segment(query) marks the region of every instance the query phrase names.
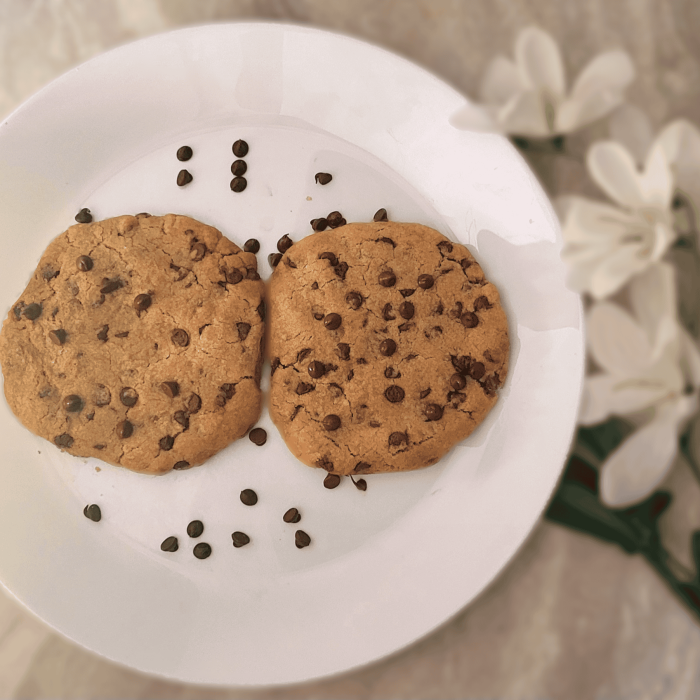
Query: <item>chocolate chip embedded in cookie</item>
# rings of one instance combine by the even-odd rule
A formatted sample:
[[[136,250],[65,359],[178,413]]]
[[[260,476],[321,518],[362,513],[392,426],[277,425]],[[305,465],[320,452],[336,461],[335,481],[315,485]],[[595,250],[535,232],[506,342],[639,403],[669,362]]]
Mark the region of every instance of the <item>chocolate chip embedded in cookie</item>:
[[[50,243],[26,289],[9,314],[0,333],[0,352],[7,402],[24,425],[62,449],[78,456],[92,456],[139,472],[158,473],[195,466],[247,432],[261,414],[260,378],[263,329],[263,284],[257,275],[255,253],[242,251],[217,230],[184,216],[127,216],[74,226]]]
[[[270,348],[274,370],[271,383],[271,415],[291,451],[304,463],[328,471],[327,487],[339,484],[339,476],[414,469],[433,464],[456,443],[468,436],[492,408],[507,374],[509,351],[507,323],[497,289],[487,279],[469,251],[430,228],[381,220],[366,224],[348,224],[334,231],[314,233],[297,242],[291,250],[296,267],[280,264],[272,275],[269,292]]]

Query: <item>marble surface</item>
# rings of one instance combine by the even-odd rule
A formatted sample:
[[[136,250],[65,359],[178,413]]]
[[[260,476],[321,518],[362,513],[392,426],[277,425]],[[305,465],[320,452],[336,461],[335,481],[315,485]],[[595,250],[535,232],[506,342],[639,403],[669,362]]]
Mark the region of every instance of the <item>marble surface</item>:
[[[5,593],[0,592],[0,698],[360,698],[579,699],[700,698],[700,625],[680,606],[645,562],[617,548],[542,522],[500,578],[476,602],[431,636],[393,657],[344,676],[315,683],[273,690],[221,689],[186,686],[147,676],[117,666],[67,641],[25,611]],[[637,0],[490,0],[486,1],[422,0],[113,0],[0,0],[0,119],[39,88],[74,65],[123,42],[184,25],[240,19],[270,19],[303,23],[338,30],[389,48],[425,66],[467,94],[475,94],[487,61],[498,52],[510,53],[518,28],[535,22],[553,34],[563,47],[568,75],[576,73],[597,51],[622,46],[633,56],[639,74],[629,93],[630,100],[644,108],[657,126],[678,115],[700,122],[700,7],[696,0],[641,1]],[[665,537],[678,559],[690,565],[688,531],[700,527],[700,489],[680,462],[665,486],[675,493],[678,505],[661,521]],[[561,192],[584,188],[582,164],[573,159],[558,168],[553,181]],[[595,134],[595,128],[577,138],[581,150]]]

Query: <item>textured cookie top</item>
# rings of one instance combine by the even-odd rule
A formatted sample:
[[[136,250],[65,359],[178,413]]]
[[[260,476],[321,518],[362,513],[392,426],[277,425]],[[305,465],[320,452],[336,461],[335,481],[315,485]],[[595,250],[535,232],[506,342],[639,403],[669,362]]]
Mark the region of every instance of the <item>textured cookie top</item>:
[[[3,324],[0,345],[5,394],[10,407],[26,427],[75,455],[91,456],[138,471],[161,473],[198,464],[245,433],[259,417],[261,407],[260,378],[264,286],[257,273],[255,255],[243,252],[217,230],[184,216],[151,217],[140,214],[73,226],[50,243],[28,285]]]
[[[286,251],[270,282],[271,415],[290,449],[303,462],[341,475],[415,469],[433,464],[458,441],[469,435],[491,409],[507,373],[509,350],[507,322],[496,287],[485,279],[483,271],[465,247],[453,243],[431,228],[414,224],[381,222],[351,225],[308,236]]]

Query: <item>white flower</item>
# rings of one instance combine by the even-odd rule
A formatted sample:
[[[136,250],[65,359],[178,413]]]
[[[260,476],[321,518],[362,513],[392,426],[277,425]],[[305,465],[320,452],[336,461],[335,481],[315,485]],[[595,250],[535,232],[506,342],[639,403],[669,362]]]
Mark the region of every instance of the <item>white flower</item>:
[[[697,389],[700,384],[700,354],[694,342],[676,320],[675,278],[673,267],[666,263],[659,263],[634,279],[629,288],[633,316],[616,304],[601,302],[593,306],[586,319],[590,354],[604,372],[587,378],[579,420],[584,426],[597,423],[612,415],[625,416],[649,409],[652,417],[611,453],[601,469],[600,488],[601,500],[611,506],[626,506],[643,499],[659,484],[672,466],[678,450],[678,434],[698,406]]]
[[[634,78],[634,67],[627,53],[621,50],[610,51],[597,56],[582,70],[568,95],[561,53],[555,41],[547,32],[535,27],[529,27],[519,32],[515,45],[515,62],[501,56],[496,57],[489,66],[484,77],[481,90],[482,105],[468,104],[452,117],[451,123],[458,128],[494,131],[520,136],[547,137],[574,131],[606,115],[623,101],[625,89]]]
[[[674,184],[671,170],[661,143],[658,139],[648,151],[643,171],[639,171],[631,153],[615,141],[598,142],[591,147],[587,155],[587,167],[592,178],[607,195],[621,207],[578,197],[561,198],[557,205],[564,221],[562,233],[565,244],[561,257],[570,264],[569,286],[576,291],[590,293],[595,299],[602,299],[617,291],[634,276],[642,272],[655,262],[659,261],[676,237],[670,208]]]

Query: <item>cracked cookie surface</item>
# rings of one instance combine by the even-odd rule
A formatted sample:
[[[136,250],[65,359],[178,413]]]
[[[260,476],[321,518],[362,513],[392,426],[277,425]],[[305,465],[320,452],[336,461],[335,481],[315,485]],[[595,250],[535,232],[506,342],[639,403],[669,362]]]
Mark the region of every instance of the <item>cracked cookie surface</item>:
[[[244,252],[218,231],[187,217],[170,214],[162,217],[126,216],[71,227],[50,243],[23,294],[11,309],[0,333],[0,353],[6,398],[14,413],[27,428],[76,456],[92,456],[139,472],[158,473],[198,465],[234,440],[243,436],[259,417],[261,409],[260,374],[262,359],[264,286],[258,275],[255,254]]]
[[[487,281],[481,268],[464,246],[455,244],[431,228],[415,224],[380,222],[347,225],[331,231],[312,234],[290,247],[270,278],[271,416],[291,451],[304,463],[341,475],[410,470],[434,464],[456,443],[468,436],[481,422],[497,401],[498,391],[507,375],[509,352],[507,321],[496,287]]]

